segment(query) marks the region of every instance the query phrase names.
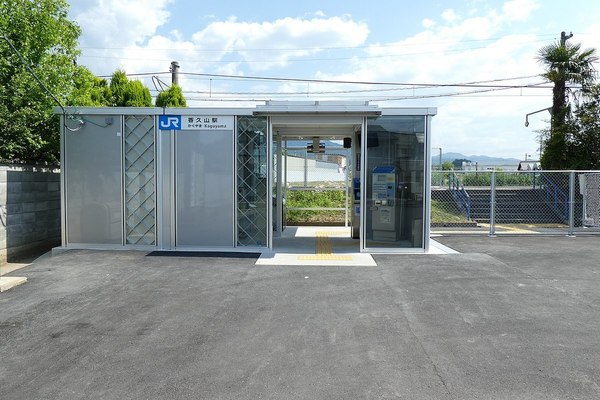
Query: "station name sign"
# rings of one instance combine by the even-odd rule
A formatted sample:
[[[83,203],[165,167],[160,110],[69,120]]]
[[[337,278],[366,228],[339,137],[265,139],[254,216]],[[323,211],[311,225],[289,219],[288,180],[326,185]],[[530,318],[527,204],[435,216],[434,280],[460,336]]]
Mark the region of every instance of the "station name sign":
[[[215,116],[205,115],[199,116],[183,115],[159,115],[159,129],[162,130],[233,130],[234,124],[234,116]]]

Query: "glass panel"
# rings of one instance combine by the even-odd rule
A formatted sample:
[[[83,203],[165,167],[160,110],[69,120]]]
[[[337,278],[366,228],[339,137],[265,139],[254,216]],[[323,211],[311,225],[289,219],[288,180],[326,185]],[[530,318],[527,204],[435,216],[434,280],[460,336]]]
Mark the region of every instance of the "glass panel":
[[[278,170],[278,156],[277,158],[278,151],[281,151],[277,144],[278,140],[274,134],[273,138],[271,152],[273,159],[273,165],[271,177],[272,187],[272,217],[273,231],[277,231],[277,214],[278,210],[277,205],[277,192]]]
[[[156,202],[155,198],[154,161],[154,118],[150,116],[126,116],[125,121],[125,193],[126,215],[126,243],[138,245],[155,245],[155,206]]]
[[[65,131],[65,161],[66,165],[67,215],[68,243],[105,244],[122,244],[122,236],[123,228],[121,198],[121,126],[119,116],[87,116],[85,125],[77,132]]]
[[[269,146],[267,131],[268,126],[266,117],[240,116],[237,120],[238,133],[237,144],[238,148],[237,177],[237,220],[237,246],[267,246],[268,205],[267,201],[268,165],[267,151]]]
[[[177,246],[222,246],[233,247],[233,216],[234,204],[233,181],[233,163],[234,147],[232,131],[199,131],[184,130],[176,132],[176,200],[177,214],[176,227],[177,231],[176,238]]]
[[[383,116],[376,118],[369,118],[367,123],[366,184],[366,248],[423,248],[424,182],[425,116]]]

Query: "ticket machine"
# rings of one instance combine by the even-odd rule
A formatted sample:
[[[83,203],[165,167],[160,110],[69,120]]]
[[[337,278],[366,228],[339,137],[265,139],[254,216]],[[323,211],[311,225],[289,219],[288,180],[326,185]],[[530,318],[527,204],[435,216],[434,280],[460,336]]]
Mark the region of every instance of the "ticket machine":
[[[397,197],[398,189],[398,175],[397,168],[393,166],[379,166],[374,168],[372,175],[372,202],[371,206],[372,228],[373,240],[380,241],[397,241],[399,232],[398,225],[402,218],[403,205],[401,199]]]

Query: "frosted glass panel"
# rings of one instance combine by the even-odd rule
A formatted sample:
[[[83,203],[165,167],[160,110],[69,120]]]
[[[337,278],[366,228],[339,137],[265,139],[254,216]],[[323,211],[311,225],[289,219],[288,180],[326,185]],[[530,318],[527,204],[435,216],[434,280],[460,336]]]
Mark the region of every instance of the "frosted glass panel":
[[[189,246],[204,247],[223,246],[232,247],[234,243],[234,215],[233,166],[234,144],[232,131],[177,131],[176,136],[176,246]]]
[[[77,132],[65,131],[65,149],[67,205],[67,243],[104,244],[121,244],[123,230],[121,196],[121,147],[120,118],[107,116],[88,116],[86,124]]]

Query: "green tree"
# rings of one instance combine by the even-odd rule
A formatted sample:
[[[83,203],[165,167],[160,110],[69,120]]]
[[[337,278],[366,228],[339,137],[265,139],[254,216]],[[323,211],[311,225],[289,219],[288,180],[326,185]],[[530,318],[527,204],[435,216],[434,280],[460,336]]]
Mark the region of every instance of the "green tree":
[[[110,105],[111,93],[108,83],[105,79],[96,77],[90,70],[83,66],[79,66],[76,70],[73,77],[73,84],[74,86],[67,100],[67,105],[74,106],[86,106],[95,107],[106,106]]]
[[[48,89],[62,102],[66,99],[72,88],[72,78],[77,67],[75,61],[78,55],[77,42],[81,29],[67,18],[68,4],[66,0],[46,0],[28,1],[0,0],[0,120],[2,124],[0,131],[0,159],[12,161],[37,163],[42,162],[56,163],[58,159],[59,145],[58,119],[53,113],[53,108],[57,105],[52,98],[39,84],[27,69],[10,44],[14,46]]]
[[[594,82],[596,76],[593,64],[598,59],[595,55],[595,49],[581,50],[581,45],[567,43],[563,33],[561,41],[544,47],[538,51],[537,60],[544,65],[546,72],[541,75],[554,84],[551,114],[551,125],[550,134],[545,146],[541,159],[542,167],[546,169],[568,169],[567,134],[568,127],[567,122],[570,115],[569,93],[568,84],[578,84],[585,88]]]
[[[580,169],[584,170],[591,169],[600,169],[600,85],[597,84],[583,89],[584,101],[576,107],[573,117],[569,124],[568,149],[569,162],[567,166],[568,169]]]
[[[159,93],[156,99],[155,105],[158,107],[187,107],[186,101],[183,95],[181,87],[175,84],[174,84],[165,91]]]
[[[446,161],[442,163],[442,170],[453,170],[455,166],[453,162],[449,161]],[[461,165],[462,167],[462,164]]]
[[[128,79],[124,71],[118,70],[112,75],[109,88],[110,90],[110,106],[121,107],[152,107],[152,99],[148,88],[143,85],[140,81]]]

